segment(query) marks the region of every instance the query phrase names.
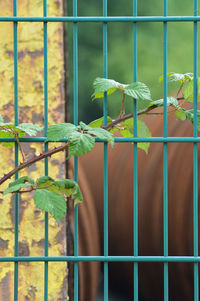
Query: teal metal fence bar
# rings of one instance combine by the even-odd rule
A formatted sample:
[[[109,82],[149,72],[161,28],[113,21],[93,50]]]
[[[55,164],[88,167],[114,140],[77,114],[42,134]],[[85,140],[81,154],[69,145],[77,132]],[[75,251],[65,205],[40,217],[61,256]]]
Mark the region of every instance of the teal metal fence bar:
[[[48,47],[47,26],[47,22],[44,22],[43,24],[44,54],[44,132],[45,136],[47,135],[48,123]],[[49,261],[45,262],[44,271],[44,301],[48,301],[48,262]],[[49,213],[45,212],[45,237],[44,248],[45,256],[48,257],[48,214]],[[47,15],[47,0],[43,0],[43,16],[46,17]],[[48,158],[45,158],[44,170],[45,176],[48,176]],[[47,150],[48,152],[48,143],[45,143],[44,147],[46,152]]]
[[[137,156],[138,158],[137,142],[134,142],[133,151],[133,165],[134,163],[133,170],[133,217],[134,221],[133,228],[133,244],[134,256],[138,256],[138,166],[137,161],[138,163]],[[134,23],[133,26],[133,81],[137,82],[137,23]],[[134,261],[134,290],[133,294],[134,298],[134,301],[138,301],[138,263]],[[134,98],[133,105],[133,119],[134,137],[137,137],[137,102]],[[137,0],[133,0],[133,16],[136,17],[137,15]]]
[[[13,25],[14,51],[14,108],[15,110],[14,115],[15,121],[15,125],[18,125],[18,72],[18,33],[17,29],[18,25],[15,21]],[[19,235],[18,236],[19,228],[19,195],[15,194],[14,220],[15,232],[15,242],[14,247],[15,245],[14,255],[18,257]],[[15,262],[14,267],[14,301],[18,301],[18,262]],[[18,145],[16,141],[15,144],[15,167],[18,166],[19,162],[18,157]],[[17,16],[17,0],[13,0],[13,16]],[[18,178],[18,173],[16,173],[15,176],[15,180],[19,179]]]
[[[167,257],[168,255],[168,149],[167,142],[164,142],[163,145],[163,236],[164,242],[163,240],[164,250],[164,256]],[[164,101],[163,112],[163,137],[167,138],[167,22],[164,22],[163,25],[163,97]],[[169,297],[168,286],[169,288],[168,279],[168,263],[164,263],[164,301],[168,301]],[[165,18],[167,15],[167,0],[163,0],[163,14]]]
[[[199,143],[200,141],[200,137],[132,137],[134,138],[126,137],[115,137],[114,141],[117,143],[130,142],[142,142],[161,143],[165,142],[178,143],[189,143],[194,142]],[[28,138],[19,138],[19,141],[22,142],[36,142],[40,143],[45,141],[48,138],[44,137],[32,138],[26,137]],[[0,142],[14,142],[14,139],[12,138],[4,138],[0,137]],[[95,139],[95,141],[99,143],[106,142],[105,140],[99,139]],[[64,139],[62,140],[59,141],[61,142],[65,142],[68,140]]]
[[[2,16],[1,18],[0,16],[0,22],[131,22],[129,23],[136,22],[189,22],[199,22],[200,20],[200,16],[165,16],[167,17],[161,16],[147,16],[139,17],[141,16],[134,17],[130,16],[114,17],[107,16],[109,17],[73,17],[22,17],[16,16],[18,17],[12,16],[14,17],[5,16],[7,17]]]
[[[168,262],[172,262],[199,263],[200,261],[200,256],[58,256],[47,256],[49,257],[41,256],[35,256],[37,257],[31,256],[27,257],[21,256],[14,256],[12,257],[0,257],[0,262],[159,262],[163,263]]]
[[[108,256],[108,146],[107,142],[104,142],[104,256]],[[105,21],[103,24],[103,74],[104,78],[108,77],[108,66],[107,60],[108,46],[107,42],[108,38],[107,33],[107,24]],[[108,263],[104,261],[104,301],[108,301]],[[103,107],[104,119],[104,125],[108,124],[107,123],[107,95],[105,92],[104,97]],[[107,15],[107,0],[103,0],[103,16],[106,17]]]
[[[200,257],[198,253],[198,144],[200,141],[197,131],[197,89],[198,39],[198,23],[200,19],[198,15],[198,0],[194,0],[194,12],[193,16],[167,16],[167,0],[163,0],[163,16],[137,16],[137,0],[133,0],[133,16],[111,17],[107,15],[107,0],[103,0],[103,17],[84,17],[78,16],[78,4],[77,0],[73,0],[73,16],[65,17],[47,17],[47,0],[43,0],[43,17],[23,17],[17,16],[17,0],[13,0],[13,16],[0,16],[0,22],[13,22],[14,50],[14,106],[15,112],[14,116],[16,126],[18,123],[18,39],[17,30],[18,22],[43,22],[44,52],[44,137],[32,138],[18,138],[22,142],[33,142],[44,143],[45,152],[48,150],[48,143],[45,143],[48,125],[48,58],[47,47],[48,43],[47,34],[47,26],[48,22],[73,22],[73,81],[74,103],[74,124],[78,125],[78,23],[85,22],[98,22],[102,23],[103,44],[103,74],[104,78],[108,78],[108,22],[128,22],[133,23],[133,80],[137,82],[137,24],[143,22],[159,22],[163,23],[163,94],[164,104],[163,127],[163,137],[152,137],[146,138],[137,136],[137,103],[134,99],[133,106],[134,138],[115,137],[115,142],[120,143],[125,142],[129,143],[133,142],[133,162],[134,166],[133,173],[133,215],[134,219],[133,230],[133,256],[109,256],[108,217],[108,149],[107,142],[100,139],[96,139],[96,143],[104,143],[104,256],[79,256],[78,247],[78,205],[74,211],[74,256],[48,256],[48,214],[45,212],[45,243],[44,256],[19,256],[18,247],[19,240],[18,235],[19,228],[18,207],[18,195],[15,195],[15,233],[14,231],[15,239],[14,256],[10,257],[0,257],[0,262],[13,262],[14,266],[14,300],[18,301],[18,262],[44,262],[44,300],[48,301],[48,262],[74,262],[74,300],[79,301],[79,284],[78,279],[79,275],[78,262],[104,262],[104,301],[109,301],[109,285],[108,280],[109,266],[109,262],[133,262],[134,286],[134,301],[138,301],[139,296],[138,291],[139,286],[138,279],[138,263],[143,262],[158,262],[163,263],[164,287],[164,301],[170,300],[169,291],[169,285],[168,264],[174,262],[194,263],[194,301],[199,301],[199,278],[198,265],[200,261]],[[194,114],[193,137],[168,137],[167,127],[167,28],[169,22],[193,22],[193,61],[194,83]],[[138,251],[138,165],[137,158],[138,154],[137,147],[137,142],[144,142],[163,143],[163,247],[163,256],[139,256]],[[168,256],[168,143],[193,143],[193,241],[194,252],[193,256]],[[103,106],[104,116],[104,126],[107,122],[107,96],[105,93]],[[74,157],[74,178],[78,183],[78,158]],[[15,166],[18,166],[18,146],[15,142]],[[0,138],[0,142],[8,142],[15,141],[14,138]],[[45,175],[48,175],[48,160],[46,157],[44,168]],[[16,174],[14,179],[18,179],[18,174]]]
[[[76,22],[74,22],[73,25],[73,78],[74,100],[74,124],[78,126],[78,26]],[[74,210],[74,255],[78,257],[78,206],[76,206]],[[78,301],[79,292],[78,287],[78,262],[74,262],[74,301]],[[78,157],[74,157],[74,179],[77,183],[78,181]],[[73,0],[73,16],[77,18],[77,4],[78,4],[77,0]]]
[[[193,147],[193,226],[194,248],[194,256],[198,256],[198,151],[197,144],[198,143],[194,142]],[[193,27],[193,63],[194,81],[193,88],[194,90],[193,95],[194,93],[193,105],[194,113],[193,136],[197,137],[198,133],[197,124],[197,53],[198,55],[197,48],[198,35],[197,28],[197,23],[195,20]],[[194,301],[200,300],[199,299],[199,286],[198,263],[194,263]],[[198,0],[194,0],[194,16],[197,16],[198,12]]]

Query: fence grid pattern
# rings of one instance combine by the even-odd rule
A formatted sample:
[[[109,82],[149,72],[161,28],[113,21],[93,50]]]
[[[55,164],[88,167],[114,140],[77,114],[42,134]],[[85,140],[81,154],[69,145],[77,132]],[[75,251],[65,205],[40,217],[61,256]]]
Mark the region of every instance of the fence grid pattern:
[[[104,262],[104,300],[108,301],[108,262],[121,261],[134,262],[134,301],[138,301],[138,262],[163,262],[164,266],[164,301],[169,300],[168,285],[168,262],[190,262],[194,263],[194,301],[199,300],[198,273],[198,264],[200,261],[198,254],[198,161],[197,144],[200,140],[197,134],[197,39],[198,35],[197,28],[197,24],[200,20],[198,13],[198,0],[194,0],[194,16],[167,16],[167,0],[163,0],[163,16],[153,16],[141,17],[137,16],[137,0],[133,0],[133,12],[132,16],[122,17],[111,17],[107,16],[107,0],[103,0],[103,16],[99,17],[81,17],[77,15],[77,0],[73,0],[73,16],[69,17],[47,17],[47,0],[43,0],[43,17],[23,17],[17,16],[17,0],[13,0],[13,16],[5,17],[0,15],[0,22],[13,22],[13,28],[14,38],[13,42],[14,54],[14,94],[15,124],[18,125],[18,29],[17,31],[18,22],[43,22],[44,46],[44,116],[45,124],[44,137],[34,138],[19,138],[23,142],[33,142],[44,143],[45,146],[45,151],[48,151],[48,143],[45,143],[46,135],[48,124],[48,68],[47,45],[47,30],[48,22],[73,22],[73,65],[74,97],[74,124],[78,125],[78,23],[85,22],[98,22],[102,23],[103,44],[103,77],[108,78],[107,57],[108,48],[107,43],[107,24],[110,22],[128,22],[133,23],[133,81],[137,81],[137,24],[140,22],[163,22],[163,92],[164,104],[163,127],[163,137],[137,138],[137,105],[136,101],[133,102],[134,122],[134,138],[115,138],[115,142],[134,142],[134,181],[133,185],[134,191],[134,197],[133,201],[134,205],[134,252],[133,256],[108,256],[108,151],[106,142],[96,139],[96,142],[104,142],[104,256],[78,256],[78,205],[75,209],[74,256],[66,256],[58,257],[48,256],[48,213],[45,214],[45,251],[44,256],[32,257],[26,257],[18,256],[18,232],[19,228],[18,209],[19,195],[15,194],[15,248],[13,257],[1,257],[0,262],[13,262],[15,279],[14,282],[14,300],[18,301],[18,262],[44,261],[44,300],[48,301],[48,262],[57,261],[70,261],[74,262],[74,300],[78,301],[78,262],[83,261],[99,261]],[[194,114],[193,137],[167,137],[167,26],[168,22],[193,22],[193,62],[194,84]],[[164,252],[163,256],[138,256],[138,190],[137,167],[137,142],[163,142],[163,216]],[[193,143],[193,223],[194,245],[194,252],[193,256],[168,256],[168,173],[167,166],[168,142],[188,142]],[[78,182],[78,159],[74,157],[74,179]],[[107,121],[107,97],[105,94],[104,99],[104,125]],[[18,166],[18,146],[15,142],[15,166]],[[44,172],[48,176],[48,159],[45,159]],[[0,138],[0,142],[15,141],[11,138]],[[17,173],[14,178],[17,179]]]

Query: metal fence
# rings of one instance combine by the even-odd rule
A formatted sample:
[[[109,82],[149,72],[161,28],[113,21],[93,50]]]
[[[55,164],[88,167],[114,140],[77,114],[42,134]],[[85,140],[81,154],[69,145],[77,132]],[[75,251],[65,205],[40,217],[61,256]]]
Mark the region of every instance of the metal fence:
[[[48,256],[48,213],[45,214],[45,256],[31,257],[18,256],[18,233],[19,229],[18,210],[18,195],[15,196],[15,249],[13,257],[0,257],[1,262],[14,262],[14,300],[18,301],[18,263],[35,261],[44,262],[44,300],[48,301],[48,263],[54,261],[68,262],[70,261],[74,262],[74,300],[78,301],[78,262],[83,261],[100,261],[104,263],[104,301],[108,300],[108,263],[114,261],[134,262],[134,301],[138,301],[138,262],[162,262],[164,266],[164,301],[169,300],[168,269],[168,262],[190,262],[194,263],[194,301],[199,300],[198,276],[198,263],[200,259],[198,256],[198,162],[197,143],[200,141],[197,134],[197,39],[198,35],[197,30],[197,24],[200,20],[198,13],[198,0],[194,0],[194,16],[167,16],[167,0],[163,0],[163,16],[151,16],[141,17],[137,16],[137,0],[133,0],[133,12],[132,16],[122,17],[115,16],[111,17],[107,16],[107,0],[103,0],[103,16],[99,17],[79,17],[77,13],[77,0],[73,0],[73,16],[65,17],[47,17],[47,0],[43,1],[43,17],[23,17],[17,16],[17,0],[13,0],[13,16],[7,17],[0,16],[0,22],[13,22],[14,42],[14,94],[15,124],[18,125],[18,24],[21,22],[40,22],[43,24],[44,44],[44,113],[45,126],[44,137],[27,139],[23,141],[29,141],[33,142],[38,141],[44,143],[48,124],[48,69],[47,46],[47,31],[48,23],[53,22],[69,22],[73,23],[73,61],[74,103],[74,124],[78,125],[78,25],[82,22],[98,22],[102,24],[103,46],[103,77],[108,78],[107,47],[107,27],[109,22],[128,22],[132,24],[133,28],[133,81],[137,81],[137,25],[141,22],[158,22],[163,24],[163,92],[164,104],[163,127],[163,137],[141,138],[137,138],[137,104],[135,100],[133,104],[134,120],[134,138],[115,138],[117,144],[121,141],[129,143],[134,142],[134,181],[133,185],[134,193],[134,251],[133,256],[109,256],[108,250],[108,154],[107,143],[104,142],[104,256],[78,256],[78,205],[75,209],[74,252],[74,257],[64,256],[60,257]],[[194,116],[193,137],[178,138],[168,137],[167,132],[167,28],[169,22],[189,22],[193,23],[193,57],[194,87]],[[164,252],[163,256],[138,256],[138,200],[137,157],[138,152],[137,147],[138,142],[163,142],[163,209],[163,218]],[[194,252],[193,256],[188,257],[184,256],[180,257],[168,256],[168,160],[168,142],[188,142],[193,143],[193,220]],[[107,118],[107,98],[105,94],[103,107],[104,115],[104,124],[106,124]],[[74,176],[76,181],[78,181],[78,159],[74,158]],[[16,143],[15,150],[15,164],[18,165],[18,147]],[[48,175],[48,159],[45,162],[45,175]],[[45,151],[48,147],[48,143],[45,143]]]

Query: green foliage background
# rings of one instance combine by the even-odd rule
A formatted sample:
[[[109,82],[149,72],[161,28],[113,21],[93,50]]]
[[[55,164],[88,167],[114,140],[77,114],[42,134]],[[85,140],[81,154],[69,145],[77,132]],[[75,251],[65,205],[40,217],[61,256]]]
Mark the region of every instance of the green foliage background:
[[[98,101],[94,102],[90,101],[93,91],[92,84],[95,78],[103,76],[102,37],[102,23],[88,23],[78,23],[79,49],[78,59],[79,67],[79,119],[88,122],[102,116],[102,102]],[[150,87],[153,101],[162,97],[162,83],[159,83],[159,78],[162,74],[163,70],[163,24],[160,22],[152,23],[138,23],[138,81],[143,82]],[[131,83],[133,79],[133,24],[128,23],[108,23],[108,77],[124,83]],[[168,72],[193,72],[193,24],[190,22],[168,22]],[[68,39],[68,54],[69,86],[71,121],[73,112],[72,106],[73,100],[73,26],[71,23],[67,25]],[[132,0],[108,0],[108,16],[131,16],[133,13]],[[180,16],[193,15],[193,1],[183,0],[168,0],[168,15],[175,16]],[[138,16],[159,16],[163,15],[162,1],[154,0],[148,1],[138,0]],[[84,0],[78,0],[78,16],[102,16],[102,1]],[[119,114],[120,100],[116,94],[109,97],[109,115],[115,117]],[[126,112],[132,111],[132,99],[127,97],[126,104]],[[68,3],[68,15],[73,16],[73,4],[71,0]],[[177,86],[170,85],[169,93],[173,93]]]

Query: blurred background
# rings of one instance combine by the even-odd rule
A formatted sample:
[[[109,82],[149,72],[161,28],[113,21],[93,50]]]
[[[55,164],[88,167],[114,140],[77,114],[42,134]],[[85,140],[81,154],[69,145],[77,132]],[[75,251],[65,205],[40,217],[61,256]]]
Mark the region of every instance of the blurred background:
[[[78,56],[79,70],[79,119],[87,123],[103,115],[102,110],[102,99],[96,100],[92,102],[91,97],[93,90],[92,83],[96,77],[103,77],[102,38],[103,36],[101,23],[89,23],[83,22],[78,24],[78,37],[79,52]],[[159,82],[159,78],[162,74],[163,70],[163,27],[162,23],[151,23],[138,23],[138,81],[144,82],[151,89],[153,101],[162,97],[162,83]],[[116,80],[122,83],[131,83],[133,80],[133,27],[132,23],[118,23],[108,23],[108,77]],[[193,72],[193,24],[185,22],[168,22],[168,72],[176,72],[180,73]],[[73,110],[73,24],[67,23],[68,57],[68,74],[70,113],[70,119],[72,122]],[[133,16],[133,8],[132,1],[128,0],[108,0],[108,16]],[[183,0],[168,0],[168,16],[176,16],[193,15],[193,1]],[[141,0],[138,3],[138,16],[163,16],[163,6],[162,1],[154,0],[149,1]],[[102,1],[82,0],[78,0],[78,16],[102,16]],[[109,97],[108,102],[109,115],[114,118],[119,114],[120,97],[114,93],[114,95]],[[126,113],[132,110],[132,99],[127,97],[126,102]],[[67,14],[73,16],[73,1],[68,1]],[[177,87],[176,85],[170,85],[168,94],[173,94]]]

